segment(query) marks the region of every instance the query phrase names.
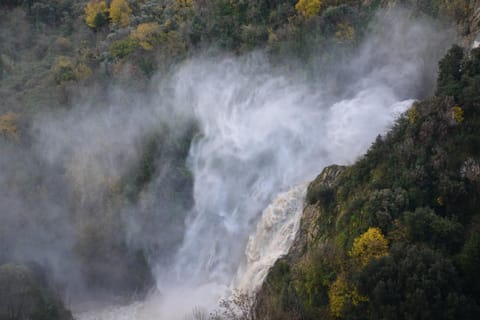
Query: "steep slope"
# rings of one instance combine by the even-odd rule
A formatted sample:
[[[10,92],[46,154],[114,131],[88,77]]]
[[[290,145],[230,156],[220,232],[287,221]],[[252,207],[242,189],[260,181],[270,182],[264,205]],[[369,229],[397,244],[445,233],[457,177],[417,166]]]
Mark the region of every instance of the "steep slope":
[[[351,167],[328,167],[310,184],[299,236],[289,255],[275,264],[259,294],[256,309],[260,319],[418,319],[476,319],[480,314],[480,278],[477,271],[480,265],[480,48],[467,52],[455,45],[440,63],[437,96],[414,104],[386,136],[378,138],[364,157]]]

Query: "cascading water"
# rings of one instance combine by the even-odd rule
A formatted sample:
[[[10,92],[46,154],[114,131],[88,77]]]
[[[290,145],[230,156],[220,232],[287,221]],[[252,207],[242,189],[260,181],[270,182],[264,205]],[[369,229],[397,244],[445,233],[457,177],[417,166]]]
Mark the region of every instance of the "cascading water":
[[[234,282],[234,287],[242,292],[250,293],[254,293],[264,281],[269,269],[276,261],[280,257],[287,254],[294,240],[298,230],[304,206],[304,201],[308,185],[308,183],[293,187],[289,191],[279,194],[264,211],[254,233],[249,237],[245,252],[247,260],[245,266],[241,266],[237,272],[237,276]]]
[[[437,52],[440,56],[445,45],[443,37],[431,38],[435,27],[426,25],[419,29],[410,21],[393,23],[392,19],[378,22],[378,31],[361,47],[355,59],[341,67],[344,73],[348,70],[349,78],[335,85],[344,87],[333,95],[321,81],[310,83],[301,78],[271,67],[260,54],[237,59],[222,59],[218,61],[195,59],[181,66],[169,83],[172,97],[169,101],[176,113],[192,115],[199,125],[201,134],[193,141],[187,161],[194,175],[194,207],[187,217],[184,242],[169,265],[159,264],[155,269],[158,290],[143,302],[129,306],[79,314],[77,318],[83,320],[134,319],[184,319],[197,306],[210,310],[216,307],[217,300],[233,289],[254,290],[263,280],[269,267],[282,255],[288,252],[298,227],[307,185],[299,183],[310,180],[330,163],[349,163],[365,151],[378,134],[385,131],[398,114],[410,106],[413,100],[405,100],[416,95],[427,74],[434,78],[435,59],[431,59],[431,52]],[[416,43],[413,49],[404,43]]]

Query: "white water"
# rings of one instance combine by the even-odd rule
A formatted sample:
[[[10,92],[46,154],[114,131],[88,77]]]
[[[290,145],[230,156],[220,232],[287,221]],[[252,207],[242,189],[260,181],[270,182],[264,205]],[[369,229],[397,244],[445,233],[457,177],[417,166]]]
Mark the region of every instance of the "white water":
[[[228,60],[213,65],[188,65],[178,74],[177,97],[188,97],[201,124],[204,135],[194,143],[190,152],[190,165],[195,175],[194,195],[195,207],[188,219],[185,240],[169,268],[156,268],[158,290],[142,302],[78,314],[78,320],[136,319],[141,320],[167,319],[185,319],[197,305],[209,311],[216,308],[219,299],[229,295],[232,289],[254,290],[264,278],[270,266],[289,249],[298,227],[306,185],[284,192],[291,186],[313,178],[326,165],[333,162],[346,163],[363,153],[379,132],[383,132],[399,112],[405,110],[413,101],[399,102],[391,90],[384,91],[383,84],[365,89],[351,99],[339,101],[330,106],[322,104],[322,93],[310,93],[308,86],[298,86],[284,76],[277,77],[251,70],[244,74],[245,65]]]
[[[246,293],[254,293],[262,283],[267,274],[269,269],[279,257],[287,254],[298,230],[308,184],[304,183],[278,195],[273,201],[263,212],[254,234],[249,237],[245,252],[247,259],[246,263],[238,269],[237,276],[231,287]],[[213,306],[218,302],[218,297],[225,296],[226,292],[224,286],[212,284],[193,288],[176,288],[171,290],[168,296],[162,298],[158,292],[151,296],[145,302],[137,302],[127,306],[111,306],[99,311],[81,313],[78,318],[82,320],[131,320],[174,319],[181,318],[179,310],[184,310],[185,300],[190,305],[204,306],[209,304]],[[215,297],[210,301],[206,301],[205,297]]]
[[[229,294],[233,289],[254,290],[263,280],[269,267],[289,249],[298,227],[306,186],[292,187],[315,177],[326,165],[350,163],[365,151],[378,134],[385,132],[399,114],[412,104],[410,99],[425,81],[425,75],[434,76],[436,61],[431,58],[432,52],[443,53],[437,47],[439,39],[431,36],[436,29],[416,25],[411,21],[396,24],[390,19],[386,19],[372,38],[361,47],[355,59],[342,68],[348,70],[351,78],[338,84],[340,93],[333,94],[320,82],[314,83],[270,67],[265,59],[255,55],[239,59],[195,59],[181,66],[168,85],[172,96],[169,102],[177,113],[192,115],[199,123],[202,134],[192,145],[189,156],[189,164],[194,176],[194,209],[188,214],[183,244],[170,265],[159,264],[155,269],[158,290],[143,302],[79,314],[76,318],[83,320],[136,319],[142,320],[165,319],[185,319],[197,305],[209,311],[215,308],[219,299]]]
[[[169,291],[168,296],[163,297],[157,292],[144,301],[125,306],[112,306],[102,309],[79,314],[77,319],[86,320],[126,320],[181,319],[191,313],[184,309],[185,301],[189,305],[207,306],[214,307],[220,297],[226,297],[232,288],[244,293],[254,293],[262,283],[267,274],[269,269],[279,257],[287,254],[298,230],[308,183],[304,183],[278,195],[263,212],[255,232],[249,238],[245,251],[246,263],[239,267],[235,280],[229,288],[216,284],[209,284],[193,288],[173,288]]]
[[[304,206],[304,202],[308,185],[308,183],[297,186],[286,192],[279,194],[273,201],[263,212],[254,234],[249,237],[245,252],[247,259],[246,265],[240,267],[237,273],[237,277],[233,286],[242,292],[253,293],[259,288],[267,275],[269,268],[276,262],[278,258],[288,253],[298,231]]]

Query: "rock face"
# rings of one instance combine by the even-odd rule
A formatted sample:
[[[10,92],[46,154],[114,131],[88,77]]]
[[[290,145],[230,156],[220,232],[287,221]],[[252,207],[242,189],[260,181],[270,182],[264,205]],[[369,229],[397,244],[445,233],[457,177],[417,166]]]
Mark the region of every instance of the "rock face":
[[[472,13],[471,16],[469,23],[470,38],[471,38],[470,42],[472,42],[472,47],[478,47],[480,44],[480,0],[475,0],[477,1],[472,1],[471,5],[471,9],[470,9]]]
[[[310,204],[305,207],[301,220],[299,230],[290,250],[289,256],[296,260],[306,252],[314,240],[320,235],[317,227],[318,223],[322,218],[322,212],[316,204]],[[312,198],[317,196],[330,197],[329,192],[336,183],[339,175],[347,168],[343,166],[334,165],[326,167],[309,186],[307,192],[307,202],[311,202]]]
[[[0,320],[69,320],[73,319],[72,315],[64,306],[62,302],[48,285],[47,281],[40,271],[34,272],[26,266],[7,263],[0,266]]]
[[[306,201],[307,205],[304,209],[297,235],[287,255],[279,259],[271,269],[263,285],[257,294],[255,310],[256,318],[276,320],[285,319],[303,319],[304,313],[300,302],[298,306],[291,306],[287,310],[283,309],[283,302],[277,301],[278,295],[271,293],[281,291],[282,295],[281,299],[290,300],[289,296],[294,295],[296,290],[294,282],[298,284],[298,280],[290,279],[290,275],[297,272],[295,269],[299,266],[304,267],[311,264],[312,252],[318,252],[324,254],[324,258],[328,260],[335,254],[331,249],[329,237],[319,229],[320,224],[329,217],[324,217],[324,212],[318,202],[328,202],[334,197],[331,193],[338,183],[339,177],[347,168],[343,166],[333,165],[326,167],[308,187]],[[287,277],[289,280],[285,281]]]

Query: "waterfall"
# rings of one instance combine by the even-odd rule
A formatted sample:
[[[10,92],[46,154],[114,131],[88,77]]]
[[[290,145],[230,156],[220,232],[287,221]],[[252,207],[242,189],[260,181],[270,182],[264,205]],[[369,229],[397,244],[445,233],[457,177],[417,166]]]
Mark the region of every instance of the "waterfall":
[[[253,233],[249,236],[245,251],[245,263],[239,267],[235,278],[229,287],[244,293],[253,293],[261,285],[269,270],[278,258],[288,253],[299,227],[308,183],[303,183],[277,195],[273,200],[263,211]],[[223,287],[207,285],[203,287],[193,289],[193,296],[191,288],[176,288],[169,292],[171,300],[167,297],[162,298],[158,293],[143,302],[137,302],[126,306],[108,307],[100,311],[86,312],[78,315],[78,320],[129,320],[176,319],[179,314],[178,310],[182,310],[182,305],[176,297],[182,297],[198,301],[199,305],[206,303],[204,294],[211,295],[214,291],[218,297],[227,297]],[[177,309],[171,307],[178,302]],[[212,299],[213,304],[218,299]],[[165,308],[159,306],[169,306]]]
[[[432,51],[442,56],[442,38],[431,38],[435,28],[422,26],[421,32],[410,19],[392,24],[390,19],[385,18],[359,48],[353,60],[339,62],[340,74],[311,79],[271,66],[263,55],[255,54],[234,58],[228,57],[214,60],[206,58],[191,59],[180,66],[168,83],[168,106],[178,115],[190,115],[198,124],[200,133],[192,143],[188,158],[188,165],[194,177],[194,206],[187,216],[182,244],[169,264],[158,264],[155,268],[157,290],[143,302],[96,312],[79,314],[78,320],[141,319],[185,319],[197,305],[211,311],[217,306],[218,300],[236,289],[251,291],[259,287],[275,260],[288,252],[299,226],[308,181],[329,164],[349,164],[366,151],[377,135],[386,131],[398,115],[409,107],[420,93],[424,92],[423,81],[435,78],[436,60],[431,58]]]
[[[270,268],[280,257],[288,253],[298,231],[304,206],[304,202],[307,189],[309,183],[305,183],[294,187],[288,191],[279,194],[267,208],[263,212],[260,220],[254,232],[249,238],[245,252],[247,260],[246,264],[239,269],[233,286],[242,292],[255,292],[262,284]]]

